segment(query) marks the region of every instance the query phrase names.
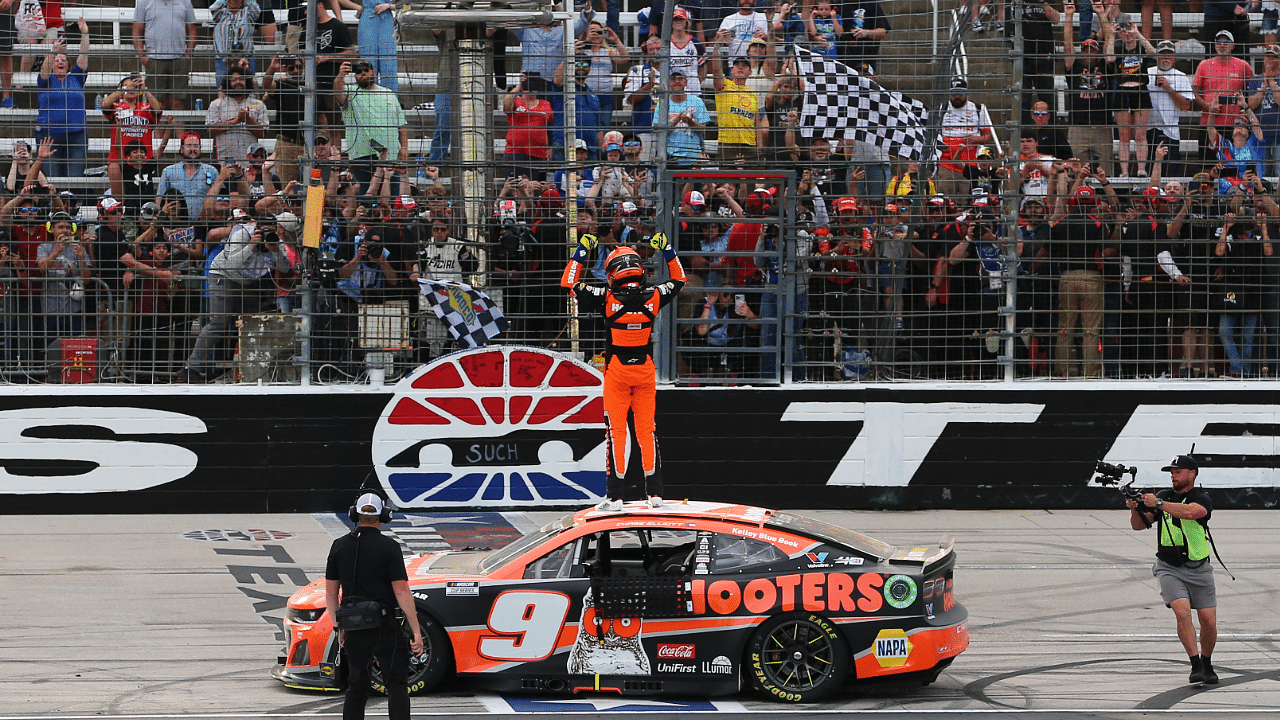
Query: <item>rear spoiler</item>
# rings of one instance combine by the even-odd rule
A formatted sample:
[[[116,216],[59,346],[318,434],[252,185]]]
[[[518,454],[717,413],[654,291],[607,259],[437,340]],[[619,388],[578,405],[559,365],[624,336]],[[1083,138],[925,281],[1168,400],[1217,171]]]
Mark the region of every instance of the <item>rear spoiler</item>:
[[[934,547],[895,548],[889,562],[897,564],[917,564],[921,566],[925,575],[940,564],[944,564],[954,558],[954,538],[948,537],[941,541]]]

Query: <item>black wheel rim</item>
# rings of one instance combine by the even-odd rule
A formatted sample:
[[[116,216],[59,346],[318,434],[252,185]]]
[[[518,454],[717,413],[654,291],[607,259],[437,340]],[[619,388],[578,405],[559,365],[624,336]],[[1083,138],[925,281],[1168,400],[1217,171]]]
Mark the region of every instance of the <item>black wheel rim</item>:
[[[834,669],[834,646],[826,632],[808,621],[788,621],[773,629],[765,639],[761,652],[761,662],[764,672],[771,683],[787,691],[799,692],[813,689],[821,685],[831,676]]]
[[[410,688],[427,673],[432,655],[431,639],[428,634],[423,632],[423,652],[420,657],[422,662],[416,662],[412,655],[407,673],[407,683]],[[371,660],[369,671],[370,680],[375,684],[385,686],[385,681],[376,657]],[[408,642],[407,636],[404,641]]]

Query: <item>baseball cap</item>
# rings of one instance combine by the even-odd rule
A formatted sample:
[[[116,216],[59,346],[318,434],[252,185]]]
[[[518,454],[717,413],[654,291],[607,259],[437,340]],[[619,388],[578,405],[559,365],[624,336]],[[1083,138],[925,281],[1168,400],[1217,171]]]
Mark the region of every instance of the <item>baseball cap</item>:
[[[1116,19],[1117,26],[1121,29],[1127,29],[1127,26],[1133,26],[1133,18],[1131,14],[1127,13],[1120,13]]]
[[[586,140],[581,138],[575,140],[574,146],[575,150],[590,150]]]
[[[277,226],[285,231],[296,235],[301,228],[301,224],[297,216],[291,212],[286,211],[275,215],[274,220]]]
[[[187,131],[182,134],[181,138],[181,142],[185,142],[188,138],[194,138],[199,141],[203,138],[197,133],[193,131]]]
[[[843,197],[836,201],[835,206],[837,212],[845,210],[851,210],[855,212],[859,209],[855,198],[849,197]]]
[[[683,202],[693,206],[705,206],[705,197],[700,191],[688,191],[683,198]]]
[[[1221,38],[1225,37],[1227,42],[1234,43],[1234,36],[1230,31],[1226,30],[1220,30],[1215,36],[1215,41]]]
[[[615,151],[622,152],[622,146],[617,143],[611,143],[606,146],[606,152],[610,152]]]
[[[315,143],[329,143],[329,137],[327,133],[320,131],[315,132],[313,137]]]
[[[677,76],[682,77],[686,77],[685,73],[681,70],[673,67],[670,71],[670,76],[673,77]]]
[[[1091,188],[1087,186],[1081,186],[1075,191],[1074,196],[1078,200],[1091,202],[1096,200],[1096,192]]]
[[[968,86],[967,81],[962,78],[954,78],[951,83],[950,86],[952,90],[961,89],[967,90]]]
[[[984,146],[979,149],[976,154],[976,158],[993,158],[994,156],[992,149]]]
[[[249,146],[247,153],[248,156],[252,156],[260,154],[264,156],[267,154],[265,146],[261,143],[255,142]]]
[[[612,131],[606,132],[604,136],[604,145],[615,144],[623,144],[625,138],[622,132],[613,129]]]
[[[1081,45],[1082,52],[1084,50],[1091,49],[1095,51],[1100,51],[1100,43],[1095,38],[1091,37],[1084,40]]]
[[[673,19],[680,19],[689,20],[690,18],[689,14],[687,10],[681,7],[676,7],[674,10],[672,15]]]
[[[232,221],[241,222],[248,221],[250,217],[249,213],[243,208],[236,208],[232,210],[231,217]]]
[[[634,202],[626,201],[620,205],[620,213],[624,215],[634,215],[638,210],[637,206]]]
[[[1188,469],[1198,471],[1198,463],[1195,458],[1189,455],[1177,455],[1171,460],[1169,464],[1161,468],[1162,473],[1175,469]]]
[[[400,210],[409,210],[415,208],[417,204],[413,197],[408,195],[404,195],[397,197],[393,203],[393,209]]]
[[[1193,184],[1206,183],[1212,183],[1212,178],[1208,173],[1202,172],[1194,175],[1192,179]]]
[[[123,204],[113,197],[104,197],[98,204],[98,208],[100,213],[123,212]]]
[[[1156,45],[1156,53],[1175,53],[1177,48],[1175,43],[1170,40],[1162,40]]]
[[[362,495],[356,501],[355,506],[358,514],[365,515],[379,515],[382,513],[384,506],[382,499],[377,494],[369,492]]]
[[[753,45],[758,44],[763,45],[767,45],[767,42],[763,39],[758,37],[754,37],[749,41],[748,45]]]

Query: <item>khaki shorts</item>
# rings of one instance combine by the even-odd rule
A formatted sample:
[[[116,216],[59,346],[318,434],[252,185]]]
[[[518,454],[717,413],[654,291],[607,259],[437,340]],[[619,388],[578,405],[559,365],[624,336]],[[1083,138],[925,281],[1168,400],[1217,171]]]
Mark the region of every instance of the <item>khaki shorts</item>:
[[[184,103],[189,85],[190,59],[183,57],[170,60],[162,60],[150,59],[146,67],[146,81],[147,89],[154,93],[163,103],[172,98]]]
[[[1192,609],[1204,609],[1216,607],[1216,591],[1210,559],[1206,558],[1198,567],[1174,566],[1158,558],[1153,568],[1153,575],[1159,581],[1161,598],[1168,605],[1179,599],[1188,599]]]

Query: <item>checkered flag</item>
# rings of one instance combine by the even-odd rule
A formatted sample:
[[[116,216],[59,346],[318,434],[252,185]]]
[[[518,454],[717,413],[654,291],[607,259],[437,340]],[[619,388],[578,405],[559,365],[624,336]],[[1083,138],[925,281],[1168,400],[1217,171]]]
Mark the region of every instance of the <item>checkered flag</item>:
[[[821,137],[832,139],[838,136],[876,145],[891,154],[913,160],[921,160],[927,144],[927,109],[923,104],[900,93],[886,90],[868,77],[861,75],[848,66],[796,45],[795,50],[800,74],[805,84],[800,118],[801,134],[804,138]]]
[[[460,282],[419,279],[419,284],[424,297],[433,311],[447,326],[453,337],[465,348],[479,347],[509,328],[509,323],[499,307],[484,293]]]

